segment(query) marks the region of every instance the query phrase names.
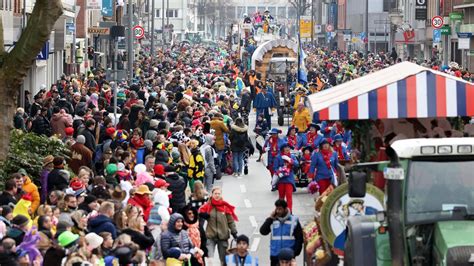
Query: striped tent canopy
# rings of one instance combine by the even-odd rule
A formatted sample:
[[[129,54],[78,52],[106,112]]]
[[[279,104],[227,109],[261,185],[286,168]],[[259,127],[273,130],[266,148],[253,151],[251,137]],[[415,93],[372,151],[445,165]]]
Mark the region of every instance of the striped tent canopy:
[[[474,116],[474,84],[442,72],[437,71],[408,62],[403,62],[342,84],[321,92],[310,95],[307,100],[313,112],[313,121],[328,120],[352,120],[375,119],[418,118],[450,117],[463,116]]]

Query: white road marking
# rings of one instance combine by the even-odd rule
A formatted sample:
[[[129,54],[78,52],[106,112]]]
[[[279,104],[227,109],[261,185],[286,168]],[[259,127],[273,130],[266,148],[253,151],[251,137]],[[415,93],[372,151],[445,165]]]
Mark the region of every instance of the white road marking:
[[[244,199],[244,203],[247,209],[248,208],[252,208],[252,205],[249,199]]]
[[[260,242],[260,238],[254,238],[251,246],[251,252],[256,252],[258,248]]]
[[[246,193],[247,192],[246,187],[244,184],[241,184],[240,187],[240,189],[242,193]]]
[[[252,227],[258,227],[258,226],[255,216],[249,216],[250,224],[251,222]]]

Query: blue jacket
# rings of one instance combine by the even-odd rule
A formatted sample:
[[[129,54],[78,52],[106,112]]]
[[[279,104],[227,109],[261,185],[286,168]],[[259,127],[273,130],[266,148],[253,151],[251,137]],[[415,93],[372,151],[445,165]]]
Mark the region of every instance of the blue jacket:
[[[302,142],[302,147],[310,146],[314,149],[319,148],[320,144],[325,138],[322,134],[318,133],[318,135],[315,139],[314,137],[313,143],[308,143],[307,133],[303,135],[302,134],[302,139],[301,144]]]
[[[108,232],[112,234],[112,238],[115,239],[117,236],[117,231],[112,219],[104,215],[101,214],[96,217],[88,221],[88,227],[89,231],[98,234],[102,232]]]
[[[320,132],[322,133],[325,138],[329,138],[332,137],[333,133],[333,129],[329,130],[329,127],[332,125],[329,125],[327,121],[322,121],[321,124],[320,128]]]
[[[233,254],[231,255],[227,255],[225,258],[225,265],[230,266],[241,266],[240,261],[237,254]],[[256,257],[254,258],[249,254],[246,255],[243,266],[258,266],[258,258]]]
[[[290,174],[284,176],[279,179],[278,183],[287,184],[292,184],[293,186],[293,190],[296,191],[296,188],[294,174],[293,169],[291,169]],[[279,168],[284,166],[285,165],[285,161],[282,157],[280,153],[275,159],[274,161],[273,168],[275,172],[278,171]],[[293,167],[297,167],[299,166],[299,162],[298,161],[294,155],[290,155],[293,162]]]
[[[321,153],[322,152],[316,152],[312,154],[311,158],[310,173],[314,173],[316,170],[316,179],[314,180],[318,181],[322,179],[328,179],[332,180],[336,177],[334,175],[336,171],[338,162],[338,157],[336,152],[333,152],[333,153],[330,159],[331,169],[328,169],[328,168],[325,162]]]
[[[257,94],[255,99],[254,102],[254,108],[259,109],[273,108],[277,106],[277,103],[272,93],[268,92],[265,94],[261,92]]]
[[[286,248],[290,248],[294,250],[295,248],[296,241],[294,233],[295,229],[299,225],[299,220],[296,216],[290,215],[282,222],[277,219],[273,221],[271,228],[272,228],[271,232],[270,249],[270,256],[274,257],[278,256],[281,249]]]
[[[274,160],[274,156],[272,155],[271,146],[270,141],[269,143],[271,136],[269,139],[268,137],[265,143],[264,148],[268,148],[267,155],[268,156],[267,165],[269,166],[273,165]],[[279,154],[279,150],[280,146],[284,144],[285,142],[286,141],[282,138],[278,137],[277,146],[277,150],[278,154],[277,155]]]

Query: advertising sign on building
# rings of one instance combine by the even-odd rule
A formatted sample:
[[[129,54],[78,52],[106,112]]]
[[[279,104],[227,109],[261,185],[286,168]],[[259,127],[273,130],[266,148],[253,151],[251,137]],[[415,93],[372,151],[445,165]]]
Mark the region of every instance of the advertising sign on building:
[[[49,58],[49,41],[46,41],[43,47],[40,52],[37,56],[37,60],[48,60]]]
[[[311,16],[302,16],[300,20],[300,37],[303,38],[311,38],[312,27],[313,23],[312,24]]]
[[[113,0],[102,0],[102,7],[101,12],[103,16],[108,17],[112,17],[114,13],[113,6]]]
[[[102,0],[87,0],[87,7],[85,7],[89,10],[102,10]]]
[[[328,23],[327,24],[335,26],[337,25],[337,16],[338,10],[337,3],[334,2],[330,4],[329,3],[328,21]]]
[[[416,0],[415,3],[415,19],[418,20],[426,20],[427,18],[427,0]]]

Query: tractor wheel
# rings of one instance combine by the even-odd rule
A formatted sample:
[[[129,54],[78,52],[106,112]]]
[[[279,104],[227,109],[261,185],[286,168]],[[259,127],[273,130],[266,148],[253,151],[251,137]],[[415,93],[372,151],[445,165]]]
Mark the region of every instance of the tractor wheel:
[[[280,115],[279,113],[278,118],[278,124],[279,126],[283,126],[284,124],[284,119],[283,114]]]

